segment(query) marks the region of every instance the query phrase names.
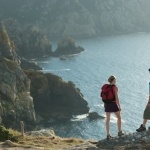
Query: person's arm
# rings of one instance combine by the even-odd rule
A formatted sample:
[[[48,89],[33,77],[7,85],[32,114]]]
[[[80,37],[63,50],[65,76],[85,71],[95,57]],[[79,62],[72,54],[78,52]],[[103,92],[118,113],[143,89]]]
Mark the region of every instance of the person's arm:
[[[116,102],[118,106],[120,111],[121,111],[121,108],[118,95],[118,89],[115,85],[115,96]]]

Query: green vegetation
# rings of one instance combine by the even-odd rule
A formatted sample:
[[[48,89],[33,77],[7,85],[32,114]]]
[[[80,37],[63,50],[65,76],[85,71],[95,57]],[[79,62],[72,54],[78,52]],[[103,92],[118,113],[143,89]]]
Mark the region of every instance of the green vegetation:
[[[6,140],[10,140],[14,142],[18,142],[18,138],[20,134],[18,134],[20,133],[11,129],[7,129],[3,126],[0,126],[0,141],[2,141],[2,142]]]

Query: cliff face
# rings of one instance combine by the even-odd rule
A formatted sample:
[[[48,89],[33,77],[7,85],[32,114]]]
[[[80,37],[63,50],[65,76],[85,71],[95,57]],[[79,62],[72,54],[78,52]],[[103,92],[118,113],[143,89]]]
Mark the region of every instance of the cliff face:
[[[13,43],[9,38],[6,31],[3,26],[1,22],[0,25],[0,118],[2,119],[2,123],[6,126],[9,127],[11,126],[15,127],[19,125],[19,121],[22,120],[26,122],[27,123],[35,123],[35,113],[34,109],[33,100],[31,96],[30,95],[30,81],[24,73],[20,67],[20,61],[19,61],[15,52],[15,48]]]
[[[20,67],[28,69],[24,63],[25,66],[21,66],[22,62],[27,61],[22,59],[16,54],[15,49],[14,43],[10,39],[2,23],[0,21],[0,124],[3,123],[7,127],[18,128],[19,121],[23,121],[27,124],[32,126],[36,124],[36,120],[35,111],[40,116],[45,119],[50,119],[51,117],[56,118],[69,118],[73,115],[88,113],[89,111],[88,105],[79,89],[75,87],[75,86],[71,81],[65,82],[59,77],[55,75],[49,73],[45,74],[39,71],[28,70],[24,71]]]
[[[103,0],[43,0],[45,1],[38,0],[22,1],[16,0],[12,1],[4,0],[0,0],[1,2],[0,8],[1,12],[1,18],[6,18],[13,17],[19,21],[19,22],[24,24],[29,23],[33,23],[47,31],[51,37],[59,37],[63,35],[69,35],[75,37],[88,37],[95,36],[108,33],[131,32],[136,31],[149,31],[150,22],[149,18],[150,14],[150,0],[134,0],[130,1],[122,0],[111,0],[107,1]]]
[[[30,70],[26,71],[25,72],[31,81],[31,94],[34,100],[34,102],[36,113],[43,117],[43,118],[48,119],[52,117],[57,118],[68,118],[72,117],[72,115],[84,114],[89,112],[89,107],[87,106],[88,104],[84,99],[82,94],[79,89],[77,89],[73,83],[71,81],[67,82],[64,81],[59,77],[55,75],[48,73],[44,74],[44,73],[37,71]]]
[[[51,50],[52,46],[45,33],[40,30],[39,29],[39,28],[33,25],[27,24],[23,26],[22,26],[14,19],[11,18],[4,21],[4,23],[5,27],[10,38],[14,41],[17,52],[17,54],[18,54],[23,57],[32,58],[46,56],[51,54]]]

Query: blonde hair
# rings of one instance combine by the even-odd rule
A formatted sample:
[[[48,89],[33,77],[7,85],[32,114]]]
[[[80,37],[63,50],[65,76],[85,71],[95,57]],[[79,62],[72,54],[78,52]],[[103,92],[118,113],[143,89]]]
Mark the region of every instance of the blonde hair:
[[[111,75],[108,79],[108,82],[111,83],[115,78],[116,80],[116,77],[112,75],[112,77]]]

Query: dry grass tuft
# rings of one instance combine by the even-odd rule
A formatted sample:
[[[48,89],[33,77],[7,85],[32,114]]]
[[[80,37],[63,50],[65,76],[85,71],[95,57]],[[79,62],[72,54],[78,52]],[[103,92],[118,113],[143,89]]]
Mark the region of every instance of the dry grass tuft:
[[[68,138],[52,137],[54,138],[41,136],[37,137],[29,136],[26,135],[25,137],[20,139],[18,143],[19,145],[23,145],[22,146],[27,148],[28,146],[28,148],[35,147],[42,148],[50,150],[62,149],[77,145],[77,144],[81,144],[84,143],[84,140],[77,139],[73,138]]]

